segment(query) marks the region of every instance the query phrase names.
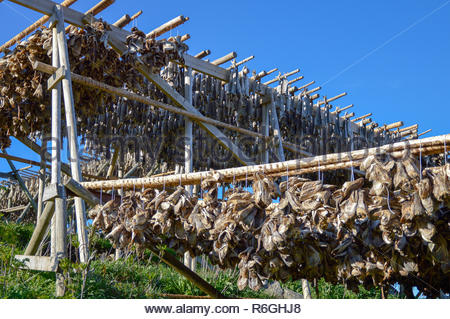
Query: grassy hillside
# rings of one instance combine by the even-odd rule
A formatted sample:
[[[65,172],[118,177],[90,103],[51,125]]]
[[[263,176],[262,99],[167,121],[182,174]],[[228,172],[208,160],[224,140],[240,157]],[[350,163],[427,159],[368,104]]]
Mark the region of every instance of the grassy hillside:
[[[160,261],[157,257],[147,252],[144,258],[138,258],[133,254],[114,262],[110,256],[113,251],[111,244],[97,235],[93,235],[91,242],[91,251],[95,251],[95,257],[86,270],[87,265],[81,265],[67,259],[59,263],[65,275],[66,293],[65,298],[163,298],[167,294],[175,294],[200,296],[204,294],[190,282]],[[55,273],[50,273],[20,270],[20,264],[14,260],[13,255],[22,253],[33,231],[33,225],[23,225],[0,223],[0,298],[54,298],[55,282]],[[231,270],[223,271],[215,268],[211,269],[205,267],[198,270],[199,275],[228,297],[247,298],[269,298],[263,291],[255,292],[249,289],[238,291],[236,283],[238,276],[238,270]],[[380,298],[380,291],[376,289],[368,291],[362,288],[359,294],[348,291],[341,285],[333,285],[320,281],[318,287],[320,298]],[[301,282],[289,282],[281,286],[301,293]],[[71,251],[75,251],[77,244],[74,236],[69,246]],[[312,289],[313,298],[317,296],[314,288]]]

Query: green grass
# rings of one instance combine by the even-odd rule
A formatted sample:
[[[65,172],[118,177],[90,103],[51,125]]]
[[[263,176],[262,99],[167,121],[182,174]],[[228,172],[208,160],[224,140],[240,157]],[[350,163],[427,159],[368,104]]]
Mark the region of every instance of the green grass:
[[[134,254],[114,262],[108,255],[113,252],[111,243],[95,234],[91,239],[91,251],[96,251],[96,257],[90,265],[89,272],[86,272],[86,265],[64,260],[60,263],[65,279],[66,291],[65,298],[163,298],[162,294],[175,294],[201,296],[206,295],[188,280],[163,263],[155,256],[149,252],[145,252],[143,258],[137,258]],[[26,225],[8,224],[0,222],[0,298],[54,298],[55,284],[55,273],[49,273],[24,270],[20,269],[21,264],[13,259],[14,255],[23,253],[33,230],[33,225]],[[255,292],[249,289],[239,291],[236,284],[239,274],[238,270],[230,270],[204,269],[200,268],[197,273],[227,297],[242,298],[269,298],[263,291]],[[320,298],[380,298],[380,289],[366,290],[362,288],[358,294],[348,291],[341,285],[332,285],[320,279],[318,286]],[[302,293],[300,281],[282,283],[283,287]],[[77,246],[75,235],[71,239],[73,248]],[[311,288],[312,296],[317,299],[315,288]]]

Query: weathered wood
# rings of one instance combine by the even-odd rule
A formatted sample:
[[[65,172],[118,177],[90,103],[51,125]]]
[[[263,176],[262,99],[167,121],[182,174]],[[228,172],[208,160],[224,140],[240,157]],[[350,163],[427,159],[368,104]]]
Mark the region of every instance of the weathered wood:
[[[204,50],[200,52],[194,56],[194,57],[198,59],[202,59],[210,54],[212,52],[209,50]]]
[[[399,122],[395,122],[388,125],[384,125],[374,130],[375,132],[376,133],[384,131],[387,131],[396,128],[398,128],[404,125],[403,121],[397,121]]]
[[[352,122],[356,122],[364,119],[370,116],[372,116],[372,113],[369,113],[364,115],[351,120]]]
[[[53,201],[51,201],[46,203],[44,209],[38,222],[34,230],[31,238],[25,250],[24,255],[35,255],[43,238],[53,216],[54,212],[55,205]]]
[[[51,257],[58,258],[64,258],[67,256],[66,249],[66,224],[65,197],[64,190],[61,186],[62,175],[61,172],[61,156],[60,152],[61,146],[61,81],[58,81],[52,90],[52,126],[51,130],[52,138],[51,184],[56,190],[56,195],[53,200],[54,204],[54,216],[51,227]],[[70,77],[70,73],[64,70],[70,71],[70,67],[66,62],[66,56],[62,56],[68,52],[63,52],[63,44],[65,44],[65,36],[64,23],[61,6],[54,6],[54,14],[51,19],[56,24],[52,26],[52,66],[63,70],[65,83]],[[63,296],[65,292],[64,279],[61,273],[56,273],[55,294],[59,297]],[[65,104],[70,102],[66,99],[67,94],[65,92]],[[68,135],[73,133],[68,127]],[[67,90],[67,82],[64,89]]]
[[[304,79],[304,76],[300,76],[294,79],[289,81],[288,84],[288,85],[292,85],[293,84],[296,82],[301,80]]]
[[[218,66],[227,62],[237,57],[237,53],[235,52],[231,52],[226,55],[211,62],[212,65]]]
[[[185,277],[201,290],[213,298],[224,299],[225,297],[211,285],[187,267],[174,256],[166,251],[160,251],[154,247],[148,247],[154,254],[180,274]]]
[[[266,86],[276,82],[280,80],[281,78],[288,77],[297,73],[300,72],[300,69],[295,69],[295,70],[288,72],[282,75],[281,74],[276,77],[275,78],[264,83]]]
[[[432,131],[432,129],[429,129],[419,134],[418,133],[418,137],[422,136]]]
[[[77,196],[80,197],[86,202],[90,205],[93,206],[100,204],[100,202],[99,198],[86,189],[72,178],[70,178],[64,182],[64,186],[72,193]],[[122,177],[124,176],[118,176],[120,177],[118,178]]]
[[[399,142],[392,144],[387,144],[382,146],[348,152],[336,153],[291,160],[283,162],[246,166],[217,170],[215,171],[223,176],[224,181],[240,180],[246,176],[250,179],[254,173],[264,171],[265,174],[290,172],[299,169],[310,168],[317,171],[318,165],[329,165],[347,162],[351,163],[365,158],[371,155],[379,155],[388,154],[397,156],[401,156],[407,150],[412,153],[418,153],[420,145],[422,148],[422,154],[425,155],[429,152],[442,152],[444,148],[444,140],[447,145],[450,145],[450,134],[416,140]],[[175,186],[179,185],[181,179],[181,185],[193,185],[198,184],[204,179],[210,175],[209,171],[203,172],[196,172],[188,174],[159,177],[153,177],[96,182],[87,182],[81,183],[85,188],[91,190],[118,188],[131,189],[134,187],[156,188],[161,187],[165,184],[167,186]]]
[[[116,166],[120,151],[120,145],[116,145],[114,148],[113,155],[108,169],[106,178],[109,179],[113,176],[114,170]]]
[[[418,124],[416,124],[400,129],[399,128],[399,132],[402,132],[407,131],[413,129],[417,130],[418,128]]]
[[[233,65],[228,67],[227,70],[231,70],[233,67],[237,67],[250,61],[256,57],[252,55],[252,56],[246,58],[238,62]]]
[[[184,34],[183,37],[182,35],[180,40],[183,42],[184,42],[191,38],[190,34]]]
[[[308,91],[305,92],[305,94],[311,94],[315,92],[320,90],[321,89],[320,85],[319,87],[317,87]]]
[[[46,165],[45,158],[43,154],[44,149],[45,150],[47,142],[42,141],[40,159],[39,179],[38,192],[38,208],[36,216],[37,218],[36,223],[42,213],[44,207],[43,202],[43,194],[45,185],[46,177]]]
[[[113,25],[119,28],[122,28],[131,22],[131,17],[127,14],[126,14],[120,18],[120,19],[113,23]]]
[[[0,212],[3,213],[10,213],[18,211],[21,211],[27,207],[27,205],[22,205],[20,206],[12,207],[10,208],[0,209]]]
[[[115,0],[102,0],[94,6],[85,12],[85,14],[89,15],[90,14],[94,16],[98,14],[104,10],[115,2]],[[66,34],[70,30],[71,26],[67,26],[65,30]]]
[[[336,107],[336,110],[335,110],[331,112],[330,113],[334,115],[344,111],[348,109],[353,107],[354,105],[355,104],[351,104],[342,108]]]
[[[131,17],[131,19],[132,21],[138,18],[143,12],[143,10],[141,10],[139,11]]]
[[[328,99],[327,100],[328,103],[336,100],[347,95],[347,93],[345,92],[343,93],[342,93],[338,95]],[[320,106],[325,104],[325,101],[319,101],[317,105],[315,106]]]
[[[311,294],[309,282],[305,279],[301,279],[302,287],[302,292],[304,299],[312,299]]]
[[[16,255],[15,258],[17,260],[24,263],[23,269],[26,269],[40,271],[55,272],[57,271],[59,262],[57,258],[53,256],[52,257],[42,256],[19,255]]]
[[[4,154],[0,153],[0,158],[10,159],[10,160],[23,163],[28,164],[35,166],[40,166],[40,162],[35,161],[7,154]],[[63,163],[61,168],[64,173],[69,176],[71,176],[70,168],[67,164]],[[85,173],[83,173],[83,177],[101,180],[105,180],[106,178],[101,177]],[[15,138],[21,141],[25,141],[30,140],[27,138]],[[51,157],[51,155],[47,152],[45,152],[46,156],[45,154],[46,159]],[[48,164],[44,165],[48,168],[51,168],[51,165]],[[69,171],[66,171],[65,167],[69,167]],[[36,151],[36,153],[40,154],[40,151]],[[39,145],[35,144],[39,149]],[[35,151],[35,148],[31,150]]]
[[[173,29],[189,20],[189,17],[185,17],[181,15],[169,21],[157,28],[153,30],[147,34],[147,38],[155,38]]]

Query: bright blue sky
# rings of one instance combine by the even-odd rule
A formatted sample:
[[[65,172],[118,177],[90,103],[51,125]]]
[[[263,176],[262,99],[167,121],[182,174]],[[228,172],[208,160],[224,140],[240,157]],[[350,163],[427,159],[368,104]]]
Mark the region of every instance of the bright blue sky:
[[[299,67],[305,79],[298,83],[306,83],[313,80],[324,88],[318,93],[331,97],[345,91],[349,94],[334,105],[343,106],[353,103],[356,116],[374,112],[373,119],[382,125],[401,120],[407,125],[418,123],[420,132],[432,128],[432,133],[425,136],[449,133],[450,73],[450,0],[399,0],[359,1],[355,0],[289,1],[229,1],[225,2],[205,1],[132,1],[116,0],[116,3],[99,15],[111,23],[126,13],[131,15],[141,9],[145,12],[137,21],[137,27],[147,32],[178,15],[191,17],[187,23],[172,31],[172,35],[190,33],[192,38],[187,41],[192,55],[206,49],[213,51],[210,58],[214,59],[233,51],[238,53],[238,61],[251,55],[257,57],[246,66],[259,71],[278,67],[282,73]],[[0,23],[3,27],[0,37],[2,44],[41,16],[30,10],[22,8],[8,1],[0,4]],[[28,151],[18,141],[7,151],[12,154],[38,160],[36,155]],[[73,7],[83,12],[94,5],[97,1],[79,0]],[[0,171],[9,171],[6,162],[0,158]],[[26,166],[17,162],[17,167]]]

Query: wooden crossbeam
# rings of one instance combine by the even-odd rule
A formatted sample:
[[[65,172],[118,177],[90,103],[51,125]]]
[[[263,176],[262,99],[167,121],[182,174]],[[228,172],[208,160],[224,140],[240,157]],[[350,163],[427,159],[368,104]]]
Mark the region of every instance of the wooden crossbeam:
[[[421,148],[423,155],[442,152],[445,144],[450,146],[450,134],[437,136],[423,139],[409,141],[405,141],[348,152],[335,153],[285,161],[281,162],[231,168],[216,170],[215,173],[221,175],[223,182],[238,181],[245,179],[253,179],[252,175],[258,172],[263,172],[267,175],[278,173],[285,176],[293,172],[297,175],[325,170],[335,170],[355,166],[359,166],[360,162],[369,156],[388,154],[395,158],[405,156],[405,151],[409,151],[412,154],[418,154]],[[158,188],[163,186],[192,185],[198,184],[207,177],[211,175],[211,171],[205,171],[186,174],[178,174],[169,176],[144,178],[126,179],[113,181],[91,182],[83,182],[82,185],[89,190],[104,190],[124,188],[129,189],[144,187],[149,188]]]
[[[23,263],[24,263],[23,269],[26,269],[39,271],[56,272],[58,268],[59,263],[57,257],[39,256],[15,255],[15,259]]]

